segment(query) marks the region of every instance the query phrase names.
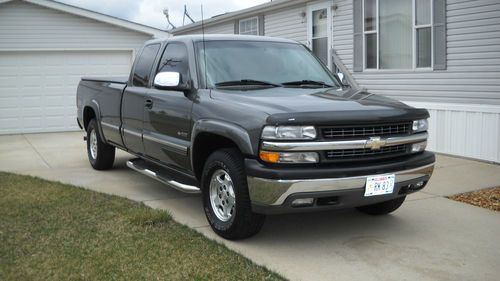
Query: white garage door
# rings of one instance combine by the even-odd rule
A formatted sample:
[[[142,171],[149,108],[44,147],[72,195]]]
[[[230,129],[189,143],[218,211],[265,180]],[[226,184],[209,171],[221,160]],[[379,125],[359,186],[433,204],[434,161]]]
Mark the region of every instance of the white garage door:
[[[26,51],[4,52],[0,51],[0,134],[65,131],[77,129],[76,118],[76,91],[79,80],[83,76],[124,76],[128,75],[132,62],[132,51]]]

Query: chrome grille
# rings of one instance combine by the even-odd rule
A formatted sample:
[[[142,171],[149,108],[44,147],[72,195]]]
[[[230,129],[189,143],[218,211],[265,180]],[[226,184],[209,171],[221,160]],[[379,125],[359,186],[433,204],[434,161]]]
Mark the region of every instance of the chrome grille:
[[[376,125],[354,126],[349,126],[327,127],[321,129],[323,137],[327,139],[340,138],[365,137],[376,136],[399,135],[411,134],[411,122],[406,122],[404,123],[399,123]]]
[[[380,149],[374,150],[369,148],[355,149],[348,149],[325,151],[325,158],[328,160],[347,160],[358,159],[379,158],[393,156],[398,156],[407,153],[409,150],[409,144],[401,144],[403,145],[398,145],[382,147]]]

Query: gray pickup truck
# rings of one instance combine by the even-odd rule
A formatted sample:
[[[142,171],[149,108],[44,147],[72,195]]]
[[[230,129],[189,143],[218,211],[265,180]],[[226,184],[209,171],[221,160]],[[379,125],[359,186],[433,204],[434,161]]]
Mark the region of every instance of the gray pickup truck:
[[[213,230],[226,239],[240,239],[254,235],[261,229],[266,215],[273,214],[347,208],[352,207],[371,215],[387,214],[401,206],[407,194],[423,189],[433,172],[435,157],[433,153],[426,151],[428,110],[411,107],[395,100],[365,92],[347,83],[331,72],[304,46],[294,41],[266,37],[228,35],[184,36],[148,41],[138,54],[129,77],[120,79],[82,78],[77,91],[78,124],[86,131],[88,157],[93,168],[103,170],[113,167],[116,147],[137,157],[127,162],[128,167],[184,192],[201,193],[205,214]]]

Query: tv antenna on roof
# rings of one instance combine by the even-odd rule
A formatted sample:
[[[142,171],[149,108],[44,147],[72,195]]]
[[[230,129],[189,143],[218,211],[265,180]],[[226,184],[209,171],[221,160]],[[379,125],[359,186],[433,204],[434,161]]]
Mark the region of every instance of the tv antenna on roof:
[[[186,5],[184,5],[183,23],[184,26],[185,22],[185,18],[188,17],[188,18],[191,22],[192,23],[196,22],[191,18],[191,17],[188,12],[187,9]]]
[[[174,29],[177,27],[173,24],[172,24],[169,18],[169,13],[168,8],[165,8],[163,11],[163,13],[166,17],[168,23],[167,28],[168,31],[169,26],[172,26],[172,29]]]

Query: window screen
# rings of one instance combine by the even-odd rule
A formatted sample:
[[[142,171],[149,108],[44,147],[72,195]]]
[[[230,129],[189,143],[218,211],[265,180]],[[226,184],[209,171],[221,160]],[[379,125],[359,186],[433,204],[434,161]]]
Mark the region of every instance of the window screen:
[[[145,46],[142,52],[134,69],[132,85],[139,87],[146,87],[150,79],[150,75],[154,61],[160,47],[160,44],[154,44],[152,45]]]

